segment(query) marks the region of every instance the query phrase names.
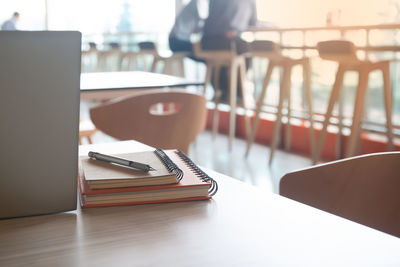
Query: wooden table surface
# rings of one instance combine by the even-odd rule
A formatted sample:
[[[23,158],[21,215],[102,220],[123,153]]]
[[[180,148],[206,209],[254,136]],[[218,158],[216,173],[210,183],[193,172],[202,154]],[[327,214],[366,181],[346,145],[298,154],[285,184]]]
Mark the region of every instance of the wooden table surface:
[[[400,239],[276,195],[262,192],[251,186],[215,172],[209,172],[219,183],[219,192],[209,201],[87,209],[57,214],[4,220],[0,220],[0,266],[251,266],[400,266]],[[132,141],[84,146],[79,149],[82,156],[90,149],[106,153],[120,153],[145,150],[150,148]]]
[[[113,98],[137,92],[136,90],[140,90],[160,88],[182,87],[191,86],[202,86],[205,82],[187,80],[187,79],[175,76],[156,73],[137,71],[130,71],[128,72],[104,72],[82,73],[81,76],[81,98],[86,99],[100,99]]]

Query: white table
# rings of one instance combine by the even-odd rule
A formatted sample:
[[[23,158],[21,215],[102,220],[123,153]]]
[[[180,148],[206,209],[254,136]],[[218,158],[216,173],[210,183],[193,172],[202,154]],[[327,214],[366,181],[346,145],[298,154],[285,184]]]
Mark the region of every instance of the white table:
[[[156,73],[137,71],[130,71],[128,72],[104,72],[82,73],[81,76],[81,99],[99,100],[104,99],[108,99],[133,94],[139,90],[143,90],[161,88],[184,87],[191,86],[203,86],[204,82],[188,80],[184,78],[174,76]]]
[[[221,174],[209,172],[219,183],[219,191],[212,200],[181,203],[159,204],[89,209],[57,214],[4,220],[0,220],[0,266],[208,266],[400,266],[400,239],[279,196],[262,192],[251,186]],[[82,156],[90,149],[107,153],[123,153],[131,151],[142,151],[150,148],[137,142],[127,141],[100,145],[90,145],[79,148]]]

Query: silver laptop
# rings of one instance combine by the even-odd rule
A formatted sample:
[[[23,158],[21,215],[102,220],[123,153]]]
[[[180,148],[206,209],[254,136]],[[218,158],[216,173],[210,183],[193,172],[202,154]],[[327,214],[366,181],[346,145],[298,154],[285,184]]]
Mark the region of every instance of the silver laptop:
[[[7,32],[0,32],[0,189],[0,218],[5,218],[52,213],[77,209],[77,178],[79,121],[81,34],[77,32],[25,32],[21,31]]]

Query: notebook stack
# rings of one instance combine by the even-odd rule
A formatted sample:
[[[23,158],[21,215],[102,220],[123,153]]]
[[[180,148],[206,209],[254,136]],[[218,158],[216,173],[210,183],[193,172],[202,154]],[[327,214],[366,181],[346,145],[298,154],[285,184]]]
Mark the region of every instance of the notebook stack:
[[[136,153],[113,155],[112,156],[135,162],[140,162],[150,165],[154,170],[146,172],[86,157],[81,157],[80,163],[79,180],[78,178],[81,203],[82,208],[93,207],[128,205],[152,203],[173,202],[208,199],[217,192],[217,183],[188,158],[183,152],[176,150],[166,150],[156,149],[155,151],[137,152]]]

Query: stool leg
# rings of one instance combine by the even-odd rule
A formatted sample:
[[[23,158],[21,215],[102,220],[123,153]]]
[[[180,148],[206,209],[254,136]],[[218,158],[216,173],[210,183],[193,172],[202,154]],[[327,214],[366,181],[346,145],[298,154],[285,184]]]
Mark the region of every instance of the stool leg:
[[[343,121],[344,115],[343,117],[344,99],[344,94],[342,90],[340,90],[339,93],[337,105],[338,113],[338,133],[336,137],[336,147],[335,145],[336,158],[337,160],[341,158],[342,158],[342,154],[343,134]]]
[[[259,121],[259,117],[261,110],[262,107],[264,103],[265,96],[267,91],[267,87],[271,78],[272,73],[275,66],[273,62],[271,60],[268,65],[267,71],[263,83],[261,94],[258,101],[254,119],[252,127],[251,133],[247,141],[247,147],[245,155],[245,157],[247,157],[249,153],[251,146],[254,141],[258,126]]]
[[[183,57],[179,59],[178,58],[179,72],[180,77],[185,77],[185,72],[184,63],[184,59]]]
[[[287,94],[289,89],[290,83],[291,72],[291,68],[287,66],[283,66],[283,71],[282,78],[280,84],[280,92],[278,108],[276,121],[274,126],[273,135],[271,141],[269,164],[271,164],[273,159],[274,153],[278,144],[280,140],[280,131],[282,120],[282,114],[284,101],[287,99]]]
[[[289,81],[288,82],[286,95],[287,101],[287,122],[285,134],[285,141],[284,143],[286,152],[287,151],[289,151],[291,146],[291,76],[288,77]],[[283,63],[289,65],[286,67],[291,69],[294,66],[289,63]]]
[[[391,151],[394,149],[393,144],[393,136],[392,115],[392,91],[390,77],[390,67],[389,62],[386,62],[382,68],[383,81],[384,85],[384,98],[386,117],[387,139],[388,137],[388,150]]]
[[[312,99],[311,80],[311,76],[310,63],[308,58],[304,59],[303,68],[304,89],[304,93],[306,97],[306,104],[308,108],[308,117],[310,125],[309,127],[310,133],[310,146],[312,162],[314,164],[316,164],[315,141],[314,127],[313,112]]]
[[[150,70],[151,72],[155,73],[156,71],[157,64],[159,60],[155,55],[153,58],[153,60]]]
[[[214,141],[215,139],[218,131],[219,121],[219,111],[218,107],[219,103],[219,90],[218,86],[219,84],[220,66],[216,65],[213,67],[214,75],[214,87],[215,85],[214,92],[215,90],[214,97],[214,101],[215,105],[213,113],[212,130],[212,135]]]
[[[250,133],[250,120],[248,114],[248,100],[245,88],[246,74],[246,66],[244,57],[240,59],[239,67],[240,77],[240,83],[241,87],[242,97],[244,112],[245,126],[246,138],[249,139]]]
[[[120,54],[119,63],[119,70],[122,71],[123,71],[123,67],[124,69],[123,64],[124,59],[125,61],[125,56],[121,55]]]
[[[173,69],[174,65],[173,67],[174,63],[173,60],[169,59],[165,59],[160,62],[164,62],[164,67],[162,73],[169,75],[171,75],[180,76],[176,73],[174,73],[174,67]]]
[[[134,66],[135,70],[139,70],[139,66],[138,59],[136,55],[134,55],[133,58]]]
[[[339,65],[334,84],[331,93],[329,101],[327,110],[323,124],[322,130],[321,130],[317,148],[316,160],[318,161],[322,152],[327,132],[327,128],[332,114],[335,103],[338,101],[339,93],[343,83],[344,74],[345,70],[343,66]]]
[[[357,141],[359,137],[362,118],[363,114],[365,98],[366,91],[368,83],[368,76],[369,72],[367,68],[363,67],[359,72],[359,82],[358,87],[356,92],[354,109],[350,135],[347,146],[346,153],[345,157],[350,157],[355,155],[357,145]]]
[[[237,82],[238,64],[236,60],[233,60],[230,65],[230,70],[229,77],[230,81],[229,83],[230,103],[230,107],[229,128],[229,150],[233,149],[232,148],[233,139],[235,134],[236,114],[237,89]]]
[[[205,82],[204,80],[203,91],[203,96],[205,97],[206,95],[206,91],[207,87],[211,80],[211,76],[213,69],[213,65],[209,63],[207,63],[206,69]]]

